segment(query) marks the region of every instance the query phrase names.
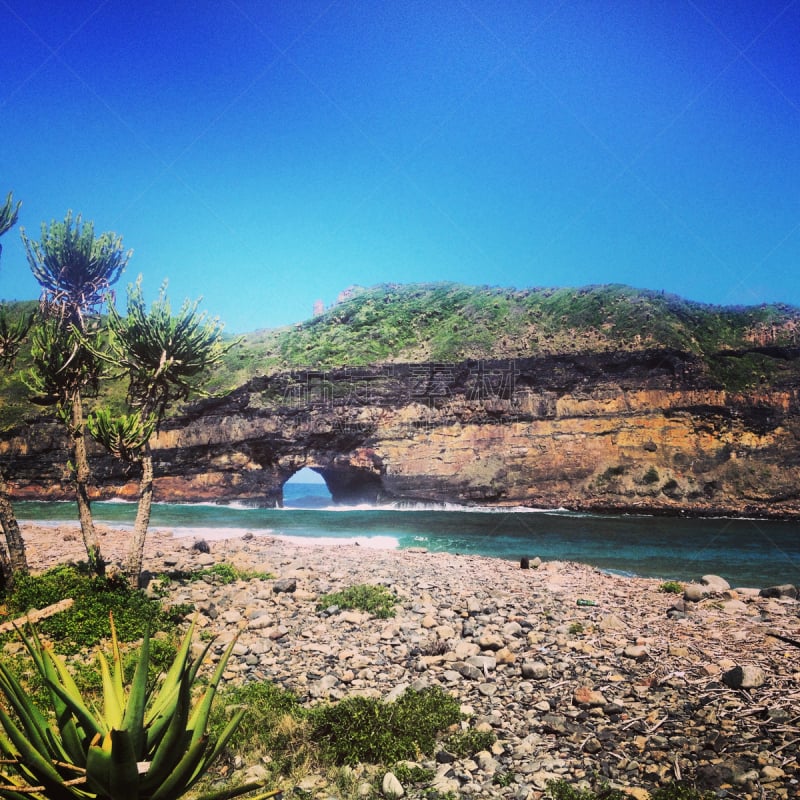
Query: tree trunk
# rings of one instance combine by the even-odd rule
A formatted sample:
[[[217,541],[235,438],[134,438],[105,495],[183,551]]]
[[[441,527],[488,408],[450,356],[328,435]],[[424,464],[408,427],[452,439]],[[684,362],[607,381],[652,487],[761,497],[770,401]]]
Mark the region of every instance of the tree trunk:
[[[12,569],[8,553],[4,543],[0,539],[0,594],[4,594],[8,592],[13,588],[14,578],[14,573]]]
[[[131,544],[125,569],[125,573],[132,588],[139,588],[142,569],[145,540],[149,526],[153,494],[153,464],[152,453],[149,444],[145,444],[142,460],[142,475],[140,481],[139,499]]]
[[[95,575],[103,575],[105,570],[105,564],[102,557],[93,520],[88,490],[88,484],[90,476],[85,436],[81,394],[77,391],[71,401],[71,422],[70,431],[72,439],[74,463],[76,478],[76,495],[82,535],[87,554],[89,568]]]
[[[13,510],[4,476],[0,472],[0,521],[5,538],[5,546],[0,553],[1,568],[6,589],[11,589],[16,575],[29,573],[24,542]]]

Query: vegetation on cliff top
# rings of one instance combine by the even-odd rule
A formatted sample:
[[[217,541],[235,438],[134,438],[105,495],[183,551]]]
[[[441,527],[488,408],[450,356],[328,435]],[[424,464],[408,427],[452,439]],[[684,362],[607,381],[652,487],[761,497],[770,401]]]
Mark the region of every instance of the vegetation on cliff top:
[[[387,362],[454,361],[470,358],[507,358],[557,354],[642,350],[648,348],[676,348],[707,358],[719,351],[797,344],[800,333],[800,309],[785,304],[744,307],[706,305],[661,292],[635,289],[624,285],[603,285],[578,288],[536,288],[519,290],[493,287],[473,287],[455,283],[393,284],[348,290],[348,297],[320,315],[292,327],[253,333],[246,336],[243,348],[229,358],[227,368],[240,372],[240,377],[284,368],[350,366]]]
[[[394,284],[348,290],[347,297],[320,315],[292,326],[246,334],[241,345],[231,350],[216,369],[207,388],[213,392],[225,392],[255,376],[289,368],[327,368],[392,362],[455,361],[470,358],[510,358],[563,354],[641,350],[651,348],[675,348],[705,358],[711,375],[730,388],[741,389],[771,379],[776,367],[773,358],[758,352],[740,353],[775,346],[797,346],[800,335],[800,308],[782,304],[751,306],[714,306],[683,299],[678,296],[620,285],[602,285],[577,288],[545,288],[517,289],[467,286],[458,283]],[[27,352],[22,350],[17,373],[0,378],[0,428],[12,425],[26,411],[19,369],[25,369]],[[738,352],[735,358],[717,355],[728,351]],[[12,306],[11,313],[22,313],[23,305]]]

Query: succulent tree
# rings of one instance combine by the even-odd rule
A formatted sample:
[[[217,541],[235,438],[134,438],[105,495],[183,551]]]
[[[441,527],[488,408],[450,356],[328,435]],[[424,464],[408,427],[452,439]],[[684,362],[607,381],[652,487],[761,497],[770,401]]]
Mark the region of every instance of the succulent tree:
[[[49,694],[51,706],[49,715],[38,709],[7,665],[0,663],[0,688],[13,715],[0,706],[0,797],[19,799],[52,800],[178,800],[207,772],[242,719],[245,709],[237,711],[216,741],[208,735],[208,721],[215,694],[236,640],[225,650],[203,692],[193,698],[199,670],[212,643],[208,642],[198,657],[191,658],[193,624],[188,631],[169,671],[153,686],[148,681],[149,637],[145,635],[130,687],[125,688],[121,655],[112,623],[112,647],[110,663],[102,653],[98,655],[103,701],[99,709],[85,700],[62,659],[40,640],[34,629],[20,635]],[[252,782],[214,794],[218,800],[262,788]]]
[[[6,233],[15,225],[18,220],[19,212],[22,204],[20,200],[15,204],[13,200],[13,193],[9,191],[4,205],[0,207],[0,236]],[[0,245],[0,254],[2,254],[2,245]]]
[[[121,238],[111,232],[95,236],[93,222],[84,222],[79,214],[75,219],[69,211],[63,223],[54,221],[49,226],[42,224],[40,242],[29,239],[23,229],[22,236],[29,265],[42,290],[42,307],[50,322],[34,345],[34,383],[41,399],[54,404],[69,433],[70,438],[80,524],[90,566],[96,572],[103,572],[103,562],[93,521],[88,488],[90,473],[86,447],[83,400],[85,392],[99,381],[102,361],[92,354],[91,340],[98,335],[96,317],[111,287],[117,280],[130,258],[131,251],[124,251]]]
[[[5,539],[5,545],[0,540],[0,570],[5,588],[10,588],[17,574],[26,573],[28,569],[25,547],[11,502],[10,494],[3,474],[0,470],[0,521]],[[5,306],[0,306],[0,367],[9,368],[13,366],[21,344],[30,329],[33,319],[32,315],[22,315],[16,321],[12,321]],[[0,209],[0,237],[7,232],[17,223],[21,202],[14,203],[13,195],[10,191],[4,204]]]
[[[104,410],[89,417],[89,429],[93,436],[114,454],[141,467],[139,502],[129,554],[124,569],[131,585],[138,585],[141,572],[144,546],[151,513],[154,474],[151,439],[171,404],[197,393],[202,394],[201,384],[212,368],[238,340],[224,342],[222,324],[198,310],[199,302],[186,301],[177,313],[173,313],[163,283],[158,298],[148,310],[143,297],[140,279],[128,289],[127,316],[121,316],[113,304],[109,304],[107,357],[128,375],[128,402],[134,414],[114,417]]]

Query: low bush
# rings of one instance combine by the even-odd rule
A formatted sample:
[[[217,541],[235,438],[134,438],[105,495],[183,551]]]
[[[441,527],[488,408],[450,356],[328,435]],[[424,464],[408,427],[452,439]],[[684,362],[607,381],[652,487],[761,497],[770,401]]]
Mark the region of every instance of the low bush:
[[[305,711],[294,694],[271,682],[251,682],[242,685],[225,688],[220,695],[210,721],[210,734],[217,735],[224,729],[233,711],[240,708],[246,709],[243,724],[232,736],[228,744],[228,756],[239,756],[245,763],[267,758],[269,767],[274,776],[291,774],[293,770],[315,759],[315,750],[308,735],[309,726],[305,721]]]
[[[584,625],[580,622],[574,622],[569,625],[568,632],[572,635],[582,635],[585,631]]]
[[[683,586],[680,582],[674,581],[667,581],[662,583],[659,587],[659,591],[663,593],[678,594],[682,594],[684,590]]]
[[[244,581],[255,580],[268,580],[275,577],[271,573],[252,570],[241,569],[224,561],[205,568],[190,572],[181,573],[175,577],[190,581],[207,580],[225,585],[231,584],[238,580]]]
[[[436,772],[433,770],[411,762],[401,762],[393,765],[392,772],[403,785],[428,783],[434,779]]]
[[[360,610],[372,614],[377,617],[384,619],[394,616],[395,612],[394,606],[399,602],[399,598],[384,586],[365,584],[359,584],[320,597],[317,603],[317,610],[321,611],[333,606],[343,609],[349,609]]]
[[[63,654],[73,654],[85,647],[91,647],[110,636],[109,613],[113,615],[119,641],[124,642],[136,641],[143,636],[148,622],[152,631],[174,632],[178,621],[192,610],[188,605],[173,606],[166,610],[158,600],[150,598],[142,591],[132,589],[122,576],[98,577],[89,575],[74,566],[60,565],[40,575],[22,575],[17,578],[12,593],[5,599],[10,615],[22,614],[34,608],[40,609],[70,597],[75,604],[69,609],[39,622],[37,627],[43,635],[52,640],[56,649]]]
[[[444,742],[445,750],[459,758],[465,758],[470,757],[481,751],[490,749],[496,740],[495,734],[490,731],[480,731],[475,728],[470,728],[465,730],[459,731],[447,737]]]
[[[414,759],[433,751],[437,737],[450,726],[459,722],[462,717],[458,701],[448,695],[440,687],[429,687],[420,691],[408,690],[394,702],[385,703],[377,699],[360,696],[349,697],[334,705],[316,706],[309,711],[312,739],[319,744],[324,758],[336,764],[354,765],[361,762],[385,764]]]
[[[567,780],[550,781],[547,786],[547,796],[553,800],[627,800],[631,796],[621,789],[612,789],[604,785],[598,790],[577,788],[571,785]],[[650,800],[711,800],[716,796],[712,791],[703,792],[684,782],[674,782],[665,786],[652,790],[650,794]]]

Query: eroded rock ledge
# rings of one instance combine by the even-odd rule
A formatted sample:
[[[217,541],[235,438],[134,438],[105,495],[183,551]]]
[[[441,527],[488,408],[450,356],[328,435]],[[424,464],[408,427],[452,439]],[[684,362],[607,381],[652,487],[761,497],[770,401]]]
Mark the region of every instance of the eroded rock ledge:
[[[281,504],[283,483],[302,467],[309,466],[324,476],[335,502],[388,501],[467,503],[663,513],[800,516],[800,388],[793,379],[774,379],[756,391],[730,392],[710,378],[703,362],[687,353],[669,350],[437,364],[395,364],[361,368],[291,371],[253,380],[223,398],[199,402],[168,422],[156,438],[156,497],[163,501],[241,501],[268,506]],[[9,434],[0,442],[0,454],[16,498],[57,498],[69,495],[64,436],[56,423],[40,422]],[[95,451],[93,461],[97,497],[136,496],[136,478],[111,458]],[[768,355],[787,364],[798,360],[799,349],[776,349]],[[719,356],[735,360],[743,354],[727,353]]]

